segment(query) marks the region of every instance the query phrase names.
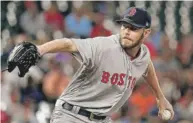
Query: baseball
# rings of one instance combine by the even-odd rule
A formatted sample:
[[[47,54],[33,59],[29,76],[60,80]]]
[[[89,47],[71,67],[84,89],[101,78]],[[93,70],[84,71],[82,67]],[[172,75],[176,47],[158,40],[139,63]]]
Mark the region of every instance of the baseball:
[[[162,115],[162,119],[165,120],[169,120],[171,117],[171,112],[168,110],[164,110]]]

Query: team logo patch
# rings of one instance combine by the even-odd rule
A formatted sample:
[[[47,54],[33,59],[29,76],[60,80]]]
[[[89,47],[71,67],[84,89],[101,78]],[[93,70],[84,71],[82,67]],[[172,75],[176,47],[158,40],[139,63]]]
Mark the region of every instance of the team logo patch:
[[[130,16],[134,16],[136,12],[136,8],[131,8],[128,14]]]

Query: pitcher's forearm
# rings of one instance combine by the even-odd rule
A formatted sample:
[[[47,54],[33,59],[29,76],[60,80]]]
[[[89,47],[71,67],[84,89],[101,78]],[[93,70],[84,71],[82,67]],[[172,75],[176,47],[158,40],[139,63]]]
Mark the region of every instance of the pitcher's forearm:
[[[40,55],[43,55],[47,53],[51,53],[62,52],[74,52],[76,51],[76,47],[74,43],[69,39],[57,39],[52,41],[51,41],[41,45],[37,46],[38,48],[38,52],[39,50]]]
[[[57,39],[52,41],[51,41],[44,44],[38,46],[38,49],[41,55],[48,53],[52,53],[59,52],[63,47],[64,49],[64,45],[63,41]]]
[[[149,84],[153,91],[157,99],[160,99],[165,98],[165,97],[161,89],[156,75],[154,67],[152,62],[150,62],[148,69],[148,74],[146,78],[147,83]]]
[[[157,80],[155,79],[156,80],[151,80],[147,81],[149,85],[152,89],[156,97],[156,99],[161,99],[165,97],[161,89]],[[152,78],[153,78],[153,77],[152,76]],[[155,78],[156,78],[156,77],[155,76]]]
[[[161,99],[165,98],[165,97],[162,91],[161,91],[161,88],[159,87],[159,84],[157,88],[156,86],[154,87],[154,86],[152,86],[154,92],[156,97],[156,99],[160,100]],[[156,87],[156,88],[155,87]]]

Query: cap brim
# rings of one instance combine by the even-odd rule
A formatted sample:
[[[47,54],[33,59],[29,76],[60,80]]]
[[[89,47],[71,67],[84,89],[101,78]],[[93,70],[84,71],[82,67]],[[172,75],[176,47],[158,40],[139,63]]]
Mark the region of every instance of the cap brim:
[[[132,20],[125,18],[124,18],[120,20],[116,20],[116,22],[120,24],[125,23],[127,23],[139,28],[142,28],[146,26],[138,24],[137,24],[132,21]]]

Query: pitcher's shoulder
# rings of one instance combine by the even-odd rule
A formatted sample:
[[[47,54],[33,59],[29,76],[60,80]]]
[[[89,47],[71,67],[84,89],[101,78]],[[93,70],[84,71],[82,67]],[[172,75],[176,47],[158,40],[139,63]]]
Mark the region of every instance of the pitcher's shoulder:
[[[106,41],[104,40],[109,41],[119,41],[119,34],[115,34],[108,36],[103,36],[105,37],[102,36],[96,37],[94,38],[95,40]]]
[[[147,52],[149,51],[148,47],[144,44],[141,45],[142,51],[143,49],[146,53]]]
[[[146,56],[150,57],[150,52],[148,48],[145,44],[143,44],[141,45],[142,53],[143,51],[144,55],[148,55]]]
[[[120,37],[120,35],[119,34],[115,34],[110,36],[109,35],[110,40],[114,41],[115,43],[119,43]]]
[[[93,38],[94,40],[104,47],[108,48],[106,47],[112,47],[118,45],[119,45],[119,35],[115,34],[117,35],[113,35],[104,37],[99,37]]]

